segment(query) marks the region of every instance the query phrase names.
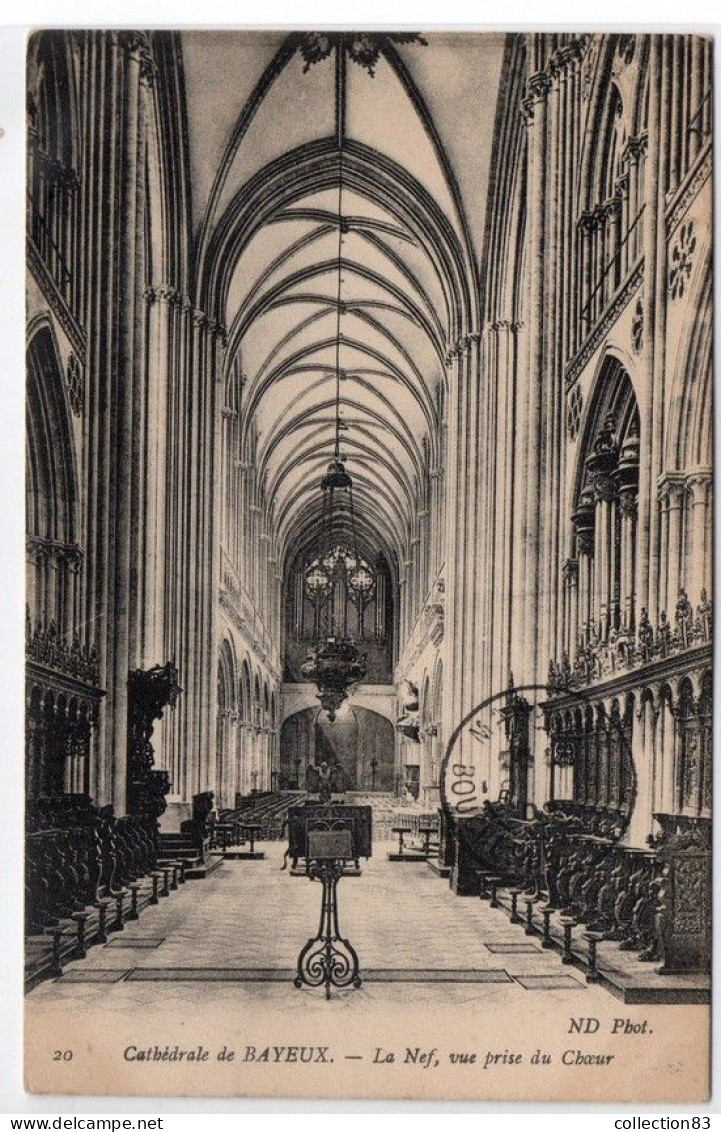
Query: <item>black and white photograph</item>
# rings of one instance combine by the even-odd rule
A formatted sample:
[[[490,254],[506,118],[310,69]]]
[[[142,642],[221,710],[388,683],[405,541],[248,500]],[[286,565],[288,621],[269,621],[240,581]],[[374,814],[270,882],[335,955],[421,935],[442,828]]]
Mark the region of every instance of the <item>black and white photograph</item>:
[[[27,39],[24,1079],[30,1093],[148,1096],[699,1103],[710,1096],[713,527],[713,36],[687,32],[423,30],[35,28]]]

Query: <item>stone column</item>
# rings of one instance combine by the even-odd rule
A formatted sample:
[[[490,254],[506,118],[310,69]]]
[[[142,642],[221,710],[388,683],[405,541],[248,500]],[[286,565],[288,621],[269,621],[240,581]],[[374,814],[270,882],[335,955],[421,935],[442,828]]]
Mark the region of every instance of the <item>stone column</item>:
[[[668,61],[670,36],[652,36],[649,84],[649,154],[646,187],[647,196],[644,235],[645,252],[644,309],[644,326],[655,329],[653,333],[648,332],[645,353],[652,370],[646,390],[650,392],[650,439],[643,444],[644,452],[650,452],[649,505],[653,498],[653,487],[659,482],[663,458],[665,396],[667,278],[667,246],[665,216],[665,194],[668,178],[670,103],[671,96]],[[647,589],[648,598],[646,606],[652,624],[657,624],[663,596],[658,583],[659,546],[657,509],[651,505],[648,528]],[[639,406],[642,421],[645,409]],[[643,593],[647,587],[639,587],[638,592]]]
[[[531,76],[528,82],[528,96],[525,104],[529,114],[528,258],[526,268],[530,275],[528,405],[528,445],[526,455],[526,556],[525,569],[526,591],[524,606],[524,634],[526,638],[527,677],[535,680],[538,667],[539,592],[538,579],[540,560],[540,525],[541,443],[542,397],[545,376],[544,335],[544,287],[546,240],[545,225],[546,211],[547,111],[547,95],[551,84],[547,76],[542,72]]]
[[[681,479],[668,477],[668,545],[667,549],[668,563],[668,571],[665,604],[661,606],[670,614],[675,607],[680,585],[681,547],[682,525],[682,508],[684,496],[684,483]]]
[[[661,559],[659,577],[659,592],[662,596],[659,600],[659,608],[665,608],[665,602],[668,584],[668,557],[669,535],[669,497],[668,484],[664,483],[659,487],[658,502],[658,507],[660,519],[659,528],[659,553]]]
[[[599,638],[602,642],[607,639],[610,625],[611,609],[612,562],[611,543],[614,536],[613,529],[614,515],[613,511],[615,490],[612,480],[606,476],[598,476],[595,486],[596,511],[595,516],[595,551],[594,560],[595,568],[596,618]]]
[[[676,808],[676,731],[675,708],[669,701],[668,696],[662,700],[656,731],[656,748],[659,752],[657,794],[659,801],[658,812],[673,813]]]
[[[626,838],[627,844],[632,847],[647,848],[647,839],[653,828],[653,813],[656,809],[654,796],[654,783],[657,772],[655,738],[657,722],[657,712],[652,698],[647,696],[641,702],[635,714],[632,743],[632,756],[636,779],[636,798]]]
[[[543,221],[543,334],[541,431],[539,438],[541,453],[541,479],[539,483],[539,545],[538,600],[539,625],[536,675],[544,679],[549,659],[557,653],[558,603],[561,575],[561,563],[559,559],[557,525],[546,520],[549,515],[560,516],[559,473],[563,462],[562,403],[565,397],[561,376],[564,360],[560,354],[561,330],[559,312],[562,300],[563,270],[560,253],[562,240],[562,159],[559,147],[564,126],[562,120],[562,70],[555,51],[548,62],[549,84],[546,100],[546,152],[544,176],[549,206]]]
[[[683,575],[684,583],[693,603],[699,601],[702,589],[710,590],[711,570],[711,544],[707,540],[708,517],[711,510],[711,471],[706,469],[700,469],[687,474],[686,482],[690,496],[691,513],[690,518],[690,546],[686,554]]]
[[[441,548],[442,540],[440,536],[441,528],[441,498],[443,490],[443,474],[441,469],[436,467],[429,470],[430,486],[430,514],[429,518],[430,540],[429,562],[432,576],[436,576],[441,564]]]
[[[649,109],[648,159],[644,187],[643,253],[644,257],[643,324],[646,329],[642,371],[636,387],[639,413],[644,442],[640,452],[638,508],[638,547],[635,589],[639,608],[646,607],[650,622],[657,624],[656,572],[651,577],[650,556],[658,552],[656,541],[658,528],[656,494],[660,465],[657,453],[659,438],[654,438],[657,423],[654,416],[654,404],[657,400],[654,388],[654,377],[656,346],[659,335],[665,334],[665,329],[656,324],[657,288],[663,285],[657,263],[657,239],[659,223],[659,196],[655,180],[659,164],[661,119],[661,63],[662,37],[654,34],[650,39]]]
[[[141,666],[146,668],[163,661],[166,589],[167,459],[167,392],[173,357],[171,338],[171,309],[179,300],[178,292],[166,285],[146,289],[148,335],[147,372],[148,405],[146,415],[146,467],[147,485],[145,495],[144,587],[143,591],[140,657]]]
[[[624,157],[628,179],[627,212],[625,227],[626,234],[630,233],[636,221],[639,208],[639,167],[640,145],[637,138],[631,136],[628,140]],[[625,275],[635,261],[637,253],[638,241],[638,226],[636,225],[625,246],[622,273]]]
[[[575,658],[578,638],[579,606],[579,559],[569,559],[564,562],[563,573],[566,598],[564,619],[566,628],[565,648],[571,664]]]
[[[628,632],[632,632],[635,627],[634,586],[634,566],[635,532],[637,509],[637,502],[635,492],[625,490],[620,497],[621,529],[621,592],[620,596],[622,628]]]
[[[614,267],[609,270],[607,277],[607,288],[606,301],[609,301],[615,290],[621,281],[619,250],[621,241],[621,223],[622,201],[620,196],[614,196],[605,204],[605,215],[608,233],[607,263],[614,262]]]
[[[444,663],[444,706],[445,720],[452,731],[472,705],[472,697],[478,693],[478,667],[482,661],[481,651],[476,642],[480,627],[476,622],[477,604],[482,597],[483,579],[478,576],[478,501],[480,492],[478,467],[481,383],[480,378],[480,353],[478,336],[472,335],[459,340],[450,355],[451,379],[449,385],[449,425],[446,500],[446,615],[448,622]]]
[[[137,417],[136,391],[138,342],[136,277],[138,248],[139,170],[140,94],[141,67],[148,51],[146,38],[133,32],[118,32],[112,37],[107,84],[109,97],[115,96],[115,118],[108,117],[104,127],[112,135],[115,152],[107,154],[106,187],[100,224],[112,213],[118,241],[112,259],[118,290],[109,285],[107,299],[113,312],[104,328],[111,369],[105,375],[108,421],[107,474],[100,504],[105,512],[108,498],[113,502],[100,523],[108,522],[111,552],[105,565],[104,578],[107,589],[103,605],[107,611],[105,652],[108,690],[104,713],[104,737],[100,746],[113,751],[112,781],[102,780],[100,801],[113,801],[117,815],[125,813],[126,797],[128,734],[128,676],[136,661],[131,633],[132,606],[137,597],[133,590],[131,547],[140,516],[132,511],[137,500],[133,480],[138,470],[134,460]]]
[[[702,81],[704,72],[703,43],[701,37],[689,36],[688,43],[690,48],[687,61],[689,95],[686,110],[686,119],[687,123],[700,110],[703,93]],[[696,118],[693,129],[689,131],[687,139],[688,149],[688,168],[693,163],[701,147],[701,118]]]
[[[590,307],[590,299],[592,288],[592,241],[594,229],[594,219],[592,213],[584,211],[579,218],[578,227],[580,249],[578,298],[577,297],[578,313],[575,325],[575,332],[574,351],[577,350],[591,326],[592,315]]]

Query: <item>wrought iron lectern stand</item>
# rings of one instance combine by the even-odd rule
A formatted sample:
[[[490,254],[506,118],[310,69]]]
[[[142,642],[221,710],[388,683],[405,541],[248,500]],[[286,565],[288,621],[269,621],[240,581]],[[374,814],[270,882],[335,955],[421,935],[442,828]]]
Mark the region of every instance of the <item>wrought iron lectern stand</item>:
[[[330,998],[332,988],[361,987],[358,955],[349,941],[340,934],[337,888],[347,862],[354,858],[352,833],[349,829],[331,829],[325,828],[308,830],[308,877],[322,883],[321,913],[318,930],[315,936],[309,939],[299,953],[295,986],[324,987],[326,999]]]

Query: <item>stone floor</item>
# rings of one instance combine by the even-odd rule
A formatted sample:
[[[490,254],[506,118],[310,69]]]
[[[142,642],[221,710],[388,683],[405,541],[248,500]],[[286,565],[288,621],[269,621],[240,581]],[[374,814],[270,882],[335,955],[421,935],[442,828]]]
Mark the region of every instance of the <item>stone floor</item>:
[[[340,928],[358,950],[363,983],[359,989],[334,990],[328,1002],[322,989],[293,986],[297,953],[318,926],[321,885],[281,870],[283,845],[265,843],[265,861],[227,860],[207,878],[185,884],[80,961],[67,963],[63,977],[40,984],[26,996],[25,1063],[27,1086],[31,1091],[111,1095],[284,1096],[512,1099],[668,1100],[682,1075],[689,1099],[707,1095],[708,1006],[626,1007],[599,985],[586,985],[583,969],[562,965],[558,951],[544,950],[503,912],[476,898],[458,898],[424,861],[394,864],[387,860],[396,843],[379,844],[359,877],[340,880]],[[331,1064],[274,1064],[299,1049],[328,1049]],[[194,1061],[175,1059],[189,1049]],[[627,1024],[639,1038],[626,1038]],[[69,1050],[70,1062],[57,1056]]]
[[[68,963],[62,978],[45,982],[28,995],[28,1006],[35,1009],[102,1002],[105,1011],[133,1012],[139,1005],[204,1004],[247,996],[291,1009],[301,1008],[312,992],[295,990],[292,980],[298,950],[316,930],[320,904],[320,884],[281,871],[283,846],[266,842],[264,861],[226,861],[206,880],[188,883],[110,939],[108,944],[91,948],[85,960]],[[533,990],[565,1001],[568,1009],[592,1013],[594,1001],[606,1000],[606,992],[586,985],[581,972],[563,966],[556,952],[543,951],[538,940],[527,940],[503,913],[474,898],[459,898],[422,862],[396,865],[386,860],[391,845],[378,844],[374,858],[363,865],[362,876],[342,880],[339,885],[340,927],[358,951],[364,984],[359,991],[343,991],[338,998],[353,1002],[359,997],[392,1002],[407,1001],[450,1004],[475,998],[520,1006]]]

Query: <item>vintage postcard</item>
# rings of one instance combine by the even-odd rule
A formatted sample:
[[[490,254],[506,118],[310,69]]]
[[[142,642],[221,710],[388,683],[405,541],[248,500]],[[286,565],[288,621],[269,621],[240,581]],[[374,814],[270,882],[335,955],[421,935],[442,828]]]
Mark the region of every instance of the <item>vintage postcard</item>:
[[[700,1102],[710,1094],[712,598],[712,39],[694,34],[138,30],[35,30],[27,46],[27,456],[25,1077],[30,1092],[68,1094]]]

